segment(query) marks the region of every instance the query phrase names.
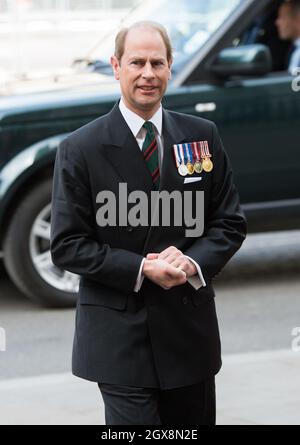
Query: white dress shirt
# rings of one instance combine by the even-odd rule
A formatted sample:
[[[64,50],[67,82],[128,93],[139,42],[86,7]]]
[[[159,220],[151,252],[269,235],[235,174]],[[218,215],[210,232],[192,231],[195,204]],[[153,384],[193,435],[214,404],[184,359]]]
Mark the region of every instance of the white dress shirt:
[[[122,97],[121,98],[119,105],[120,110],[127,124],[134,136],[141,150],[146,136],[147,130],[142,127],[145,122],[145,120],[131,110],[126,106]],[[159,108],[156,112],[149,120],[154,126],[154,129],[158,146],[158,151],[159,169],[161,170],[163,159],[163,147],[162,124],[162,108],[161,104]],[[196,266],[198,274],[187,278],[188,282],[196,289],[198,289],[202,286],[206,286],[201,269],[197,262],[190,257],[186,256]],[[141,263],[134,291],[138,292],[142,284],[144,276],[142,273],[143,266],[146,258],[144,258]]]
[[[296,47],[292,53],[290,59],[288,70],[292,75],[299,74],[294,72],[298,67],[299,70],[300,66],[300,37],[294,41],[295,48]]]

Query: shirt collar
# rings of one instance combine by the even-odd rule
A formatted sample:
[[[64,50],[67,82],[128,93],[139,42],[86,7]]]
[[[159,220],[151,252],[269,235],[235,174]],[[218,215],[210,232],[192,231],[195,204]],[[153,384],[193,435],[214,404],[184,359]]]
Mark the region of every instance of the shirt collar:
[[[144,124],[145,120],[138,115],[132,111],[126,106],[122,97],[121,98],[119,105],[120,110],[127,124],[135,137],[136,137],[141,129],[142,125]],[[161,104],[159,108],[156,112],[149,120],[156,128],[160,136],[162,131],[162,108]]]

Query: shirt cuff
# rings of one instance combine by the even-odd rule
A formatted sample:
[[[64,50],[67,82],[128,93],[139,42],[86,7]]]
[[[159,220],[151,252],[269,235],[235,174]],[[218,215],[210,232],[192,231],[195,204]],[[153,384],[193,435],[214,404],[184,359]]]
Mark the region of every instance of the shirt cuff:
[[[144,275],[142,275],[143,266],[146,258],[143,258],[142,262],[141,263],[138,275],[134,289],[134,292],[138,292],[140,289],[142,285],[144,277]]]
[[[184,256],[187,258],[196,266],[198,274],[188,277],[187,281],[193,286],[196,290],[203,286],[205,287],[206,285],[201,269],[198,263],[190,257],[186,255]]]

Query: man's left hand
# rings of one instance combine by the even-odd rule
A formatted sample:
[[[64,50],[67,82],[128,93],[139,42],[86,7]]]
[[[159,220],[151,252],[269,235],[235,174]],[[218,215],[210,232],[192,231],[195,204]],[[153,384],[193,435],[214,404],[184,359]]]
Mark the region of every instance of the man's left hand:
[[[187,277],[193,276],[197,273],[197,269],[195,265],[178,249],[175,246],[171,246],[159,253],[148,253],[146,258],[149,260],[158,259],[164,260],[173,266],[182,269],[186,273]]]

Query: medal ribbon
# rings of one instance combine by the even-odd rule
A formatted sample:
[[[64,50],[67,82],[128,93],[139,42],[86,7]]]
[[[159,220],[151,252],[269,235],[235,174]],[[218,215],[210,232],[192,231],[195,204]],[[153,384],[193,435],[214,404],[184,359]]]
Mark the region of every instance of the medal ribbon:
[[[181,144],[181,147],[183,151],[183,162],[186,166],[186,164],[188,160],[188,155],[187,144]]]
[[[201,160],[200,159],[200,157],[199,153],[198,148],[200,148],[199,146],[199,142],[193,142],[192,144],[196,160],[197,161]]]
[[[210,150],[209,152],[208,142],[206,141],[204,141],[204,145],[205,153],[206,157],[211,157]]]
[[[204,143],[203,141],[200,141],[200,148],[201,154],[201,158],[204,159],[206,158],[205,152]]]
[[[175,144],[174,143],[173,148],[174,156],[176,164],[177,169],[181,163],[181,159],[179,151],[179,145]]]
[[[189,156],[189,161],[192,165],[193,163],[193,155],[192,144],[190,143],[187,144]]]

